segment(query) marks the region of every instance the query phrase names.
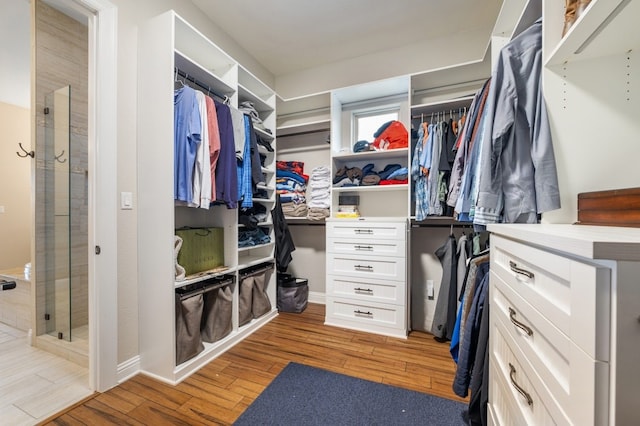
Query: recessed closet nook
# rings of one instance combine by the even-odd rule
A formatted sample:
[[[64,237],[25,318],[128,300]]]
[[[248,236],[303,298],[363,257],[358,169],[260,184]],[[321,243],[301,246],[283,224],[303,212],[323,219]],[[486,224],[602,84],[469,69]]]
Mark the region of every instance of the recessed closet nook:
[[[172,10],[150,20],[139,28],[138,97],[145,100],[138,110],[138,230],[139,284],[140,370],[167,382],[175,384],[277,316],[277,227],[269,214],[257,224],[266,238],[252,245],[238,245],[246,226],[240,219],[240,209],[217,203],[205,209],[174,204],[174,151],[174,105],[171,100],[178,80],[233,110],[251,103],[264,125],[252,130],[264,143],[258,145],[263,179],[252,202],[273,211],[279,198],[286,205],[278,172],[286,165],[302,163],[307,192],[286,199],[294,207],[285,207],[286,225],[296,246],[286,272],[308,280],[310,302],[326,304],[326,325],[403,338],[413,331],[429,332],[449,346],[464,293],[450,284],[452,273],[463,279],[466,269],[452,271],[449,242],[474,241],[480,245],[471,256],[483,256],[486,290],[485,319],[478,308],[476,336],[474,373],[482,369],[484,379],[471,388],[471,405],[478,393],[487,402],[489,424],[638,424],[637,402],[640,398],[640,370],[636,365],[640,344],[640,230],[633,228],[578,225],[577,197],[579,193],[639,186],[640,168],[633,165],[640,152],[636,138],[640,131],[638,85],[640,34],[637,28],[640,1],[593,0],[563,37],[564,1],[505,0],[484,58],[286,100]],[[418,177],[423,154],[418,145],[437,134],[444,141],[450,131],[454,144],[466,121],[481,115],[483,92],[507,90],[508,84],[489,89],[504,61],[502,52],[538,26],[542,48],[537,62],[545,98],[517,98],[510,114],[535,104],[540,121],[528,122],[532,134],[547,126],[552,142],[551,158],[537,151],[539,144],[528,150],[533,168],[542,170],[547,159],[554,159],[558,186],[536,187],[537,194],[518,194],[522,198],[556,198],[562,206],[539,207],[540,216],[526,224],[491,223],[480,231],[467,216],[455,216],[438,195],[438,187],[450,189],[455,158],[445,149],[426,144],[440,159],[440,173]],[[223,270],[175,280],[174,230],[185,227],[222,229]],[[183,317],[185,295],[197,294],[206,301],[210,292],[227,299],[227,332],[217,338],[198,342],[197,350],[186,358],[179,355],[185,332],[175,325]],[[357,148],[359,119],[389,112],[408,132],[405,145],[391,149],[369,150],[373,136]],[[245,277],[266,269],[260,290],[269,299],[267,308],[246,318],[243,284]],[[312,215],[310,205],[313,173],[323,174],[326,193],[314,208],[326,207],[326,217]],[[500,174],[509,164],[498,148],[480,173]],[[460,380],[461,396],[466,396],[470,384]],[[376,174],[373,184],[364,184],[368,171]],[[425,187],[436,200],[425,204]]]

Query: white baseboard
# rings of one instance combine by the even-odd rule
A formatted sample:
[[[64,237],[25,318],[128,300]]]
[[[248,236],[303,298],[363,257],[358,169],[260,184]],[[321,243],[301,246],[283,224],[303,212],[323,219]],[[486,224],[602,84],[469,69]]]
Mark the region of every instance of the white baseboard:
[[[325,293],[313,292],[310,291],[308,295],[308,302],[313,303],[322,304],[326,304],[326,297]]]
[[[130,378],[134,376],[140,372],[140,357],[141,356],[137,355],[118,365],[117,370],[117,380],[119,384],[124,382]]]

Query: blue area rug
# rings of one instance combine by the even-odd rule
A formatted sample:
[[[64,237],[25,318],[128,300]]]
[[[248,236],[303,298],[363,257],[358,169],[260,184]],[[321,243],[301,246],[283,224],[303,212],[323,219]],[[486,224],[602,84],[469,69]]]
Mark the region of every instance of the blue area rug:
[[[233,425],[323,425],[466,425],[462,415],[467,409],[467,404],[392,386],[351,377],[296,363],[289,363],[238,419]]]

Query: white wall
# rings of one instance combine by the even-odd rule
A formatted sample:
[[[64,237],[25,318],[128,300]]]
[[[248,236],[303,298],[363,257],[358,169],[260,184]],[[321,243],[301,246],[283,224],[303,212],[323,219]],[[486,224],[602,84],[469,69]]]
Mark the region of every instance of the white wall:
[[[25,108],[0,102],[0,156],[3,160],[0,170],[0,207],[4,211],[0,213],[0,234],[3,242],[0,246],[0,270],[12,268],[22,268],[30,259],[31,219],[31,167],[34,160],[29,157],[20,158],[15,153],[20,150],[18,146],[19,141],[26,150],[31,150],[30,110]]]
[[[459,64],[474,61],[481,61],[484,57],[487,50],[490,35],[482,29],[459,33],[454,36],[441,39],[428,40],[395,49],[352,58],[346,60],[288,74],[277,76],[275,90],[284,100],[288,99],[318,93],[371,81],[448,67]]]
[[[0,50],[2,57],[0,61],[0,101],[25,108],[30,108],[30,6],[28,0],[0,0]]]

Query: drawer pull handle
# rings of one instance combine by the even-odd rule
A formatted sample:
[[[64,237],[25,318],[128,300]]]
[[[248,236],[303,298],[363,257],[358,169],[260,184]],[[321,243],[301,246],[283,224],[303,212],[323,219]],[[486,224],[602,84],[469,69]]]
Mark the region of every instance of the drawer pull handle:
[[[373,246],[367,246],[355,245],[354,247],[356,250],[371,251],[373,250]]]
[[[524,269],[518,267],[516,263],[510,260],[509,265],[511,270],[516,273],[519,274],[523,275],[530,279],[534,279],[534,274],[531,272]]]
[[[514,377],[516,370],[514,366],[510,363],[509,362],[510,372],[510,379],[512,384],[515,388],[526,400],[529,406],[533,405],[533,401],[529,393],[524,390],[516,381]]]
[[[355,288],[354,291],[357,292],[372,294],[374,293],[373,289]]]
[[[513,308],[509,307],[509,314],[511,322],[517,327],[523,330],[528,336],[532,336],[533,332],[531,328],[519,321],[515,319],[516,313],[516,312]]]
[[[373,267],[368,265],[354,265],[354,268],[357,270],[362,270],[373,271]]]
[[[353,231],[357,234],[373,234],[373,230],[371,229],[356,229]]]
[[[357,315],[372,316],[373,316],[373,313],[371,312],[364,312],[359,310],[355,310],[354,313]]]

